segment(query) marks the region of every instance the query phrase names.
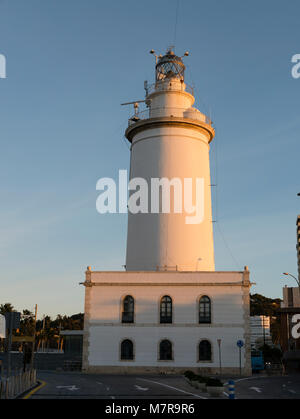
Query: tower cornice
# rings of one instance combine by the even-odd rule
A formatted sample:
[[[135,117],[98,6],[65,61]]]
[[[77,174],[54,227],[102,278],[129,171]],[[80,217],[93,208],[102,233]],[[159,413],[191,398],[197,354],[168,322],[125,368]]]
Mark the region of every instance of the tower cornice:
[[[212,141],[215,135],[215,131],[212,126],[202,121],[198,121],[193,119],[178,117],[173,117],[166,117],[151,118],[142,120],[133,124],[128,127],[125,133],[126,138],[132,143],[133,137],[140,132],[146,130],[164,126],[181,127],[199,130],[207,136],[208,136],[208,144]]]

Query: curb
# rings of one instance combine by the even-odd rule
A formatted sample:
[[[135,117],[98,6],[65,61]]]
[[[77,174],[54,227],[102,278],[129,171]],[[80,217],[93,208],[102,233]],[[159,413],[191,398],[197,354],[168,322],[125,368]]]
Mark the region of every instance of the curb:
[[[38,381],[36,385],[31,389],[21,394],[16,397],[18,399],[28,399],[34,394],[38,391],[45,386],[46,386],[47,383],[43,381]]]

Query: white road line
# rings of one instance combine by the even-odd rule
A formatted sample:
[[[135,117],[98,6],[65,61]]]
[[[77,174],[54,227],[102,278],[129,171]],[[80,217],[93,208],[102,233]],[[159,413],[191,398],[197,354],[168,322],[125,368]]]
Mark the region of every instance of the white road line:
[[[292,390],[288,390],[289,392],[293,394],[297,394],[296,391]]]
[[[256,387],[252,387],[249,389],[258,392],[256,393],[261,393],[262,391],[260,388]]]
[[[137,385],[135,385],[135,388],[140,391],[147,391],[150,389],[148,388],[144,388]]]
[[[258,379],[269,378],[267,377],[246,377],[248,378],[245,378],[234,380],[236,382],[234,383],[248,380],[253,380]]]
[[[202,399],[206,399],[206,397],[203,397],[193,393],[189,392],[173,387],[169,385],[163,384],[159,382],[154,381],[145,379],[137,378],[137,380],[140,380],[152,383],[166,387],[174,390],[180,392],[191,395],[198,398]]]

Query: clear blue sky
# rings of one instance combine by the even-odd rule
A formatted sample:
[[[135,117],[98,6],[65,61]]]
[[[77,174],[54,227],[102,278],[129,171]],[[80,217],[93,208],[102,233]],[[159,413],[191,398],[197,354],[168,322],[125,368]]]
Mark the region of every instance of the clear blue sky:
[[[119,103],[144,98],[143,81],[153,81],[154,65],[149,49],[164,52],[169,45],[174,43],[177,0],[110,0],[0,0],[0,53],[7,57],[7,79],[0,79],[0,116],[1,142],[0,165],[1,198],[0,215],[0,303],[10,302],[18,309],[39,307],[39,315],[71,314],[83,311],[84,288],[77,284],[84,280],[85,267],[89,265],[98,270],[121,270],[125,260],[127,215],[100,216],[95,209],[97,179],[104,176],[116,177],[119,169],[129,169],[129,151],[123,136],[130,111]],[[214,191],[214,212],[226,242],[215,224],[216,266],[218,270],[237,270],[248,264],[256,286],[251,290],[272,297],[281,297],[284,283],[293,284],[292,280],[282,281],[282,272],[289,271],[296,275],[296,217],[300,210],[299,154],[300,118],[300,81],[291,77],[291,57],[300,52],[299,35],[300,4],[298,0],[241,1],[237,0],[180,0],[176,38],[176,52],[181,55],[188,49],[186,81],[197,88],[197,106],[204,112],[211,110],[217,133],[211,152],[213,183],[218,183],[218,200]]]

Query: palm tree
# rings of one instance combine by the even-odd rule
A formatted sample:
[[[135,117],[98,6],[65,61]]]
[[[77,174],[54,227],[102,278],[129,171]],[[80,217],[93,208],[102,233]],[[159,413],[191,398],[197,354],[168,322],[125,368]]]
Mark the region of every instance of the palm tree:
[[[6,304],[1,304],[0,307],[0,314],[4,315],[6,313],[15,311],[14,310],[14,309],[13,305],[9,303],[4,303]]]

